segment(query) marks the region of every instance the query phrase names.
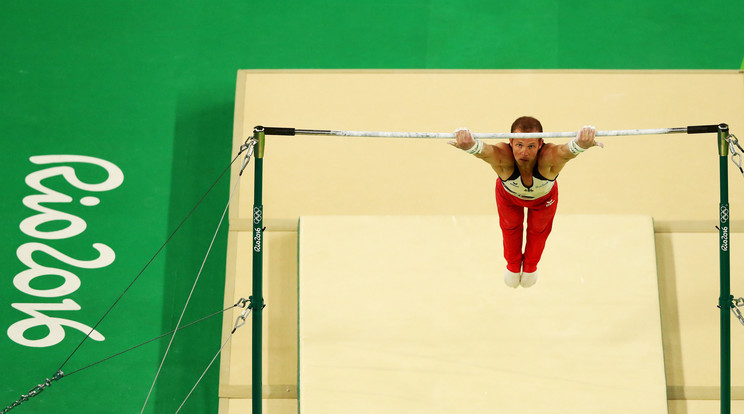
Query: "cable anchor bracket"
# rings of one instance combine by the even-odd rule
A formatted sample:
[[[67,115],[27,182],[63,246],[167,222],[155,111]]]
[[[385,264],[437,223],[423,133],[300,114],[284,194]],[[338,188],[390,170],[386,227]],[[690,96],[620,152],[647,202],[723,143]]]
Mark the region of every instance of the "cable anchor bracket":
[[[743,316],[741,308],[744,307],[744,297],[740,297],[735,299],[731,295],[731,310],[734,315],[739,321],[744,326],[744,314]]]
[[[742,166],[742,153],[744,153],[744,149],[740,146],[737,137],[733,134],[729,134],[724,138],[729,145],[730,157],[731,160],[739,169],[743,176],[744,174],[744,169]]]
[[[256,147],[257,141],[255,138],[251,137],[251,138],[246,139],[245,143],[240,147],[240,152],[247,151],[243,161],[239,175],[241,176],[248,165],[252,156],[253,156],[255,145]]]

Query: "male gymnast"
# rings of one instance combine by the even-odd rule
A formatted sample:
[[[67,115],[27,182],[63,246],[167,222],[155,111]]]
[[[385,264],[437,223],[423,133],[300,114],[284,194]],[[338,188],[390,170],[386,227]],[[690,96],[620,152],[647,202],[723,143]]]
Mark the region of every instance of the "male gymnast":
[[[500,225],[503,235],[504,256],[507,262],[504,278],[505,285],[513,288],[533,286],[537,281],[537,267],[552,227],[553,220],[557,210],[558,194],[557,177],[567,162],[593,146],[603,147],[602,143],[595,141],[596,128],[585,125],[570,142],[560,145],[544,142],[542,138],[519,138],[509,139],[509,143],[486,144],[474,138],[468,129],[463,128],[456,130],[456,140],[448,143],[489,163],[498,176],[495,188],[495,194]],[[514,121],[511,127],[511,133],[522,133],[543,132],[541,123],[533,117],[523,116]],[[526,207],[527,213],[526,243],[522,252],[524,212]]]

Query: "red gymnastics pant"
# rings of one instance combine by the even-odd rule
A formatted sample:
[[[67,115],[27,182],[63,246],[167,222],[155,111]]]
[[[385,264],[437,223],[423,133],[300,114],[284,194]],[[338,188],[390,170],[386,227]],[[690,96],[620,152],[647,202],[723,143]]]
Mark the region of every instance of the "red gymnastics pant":
[[[550,192],[545,196],[532,200],[523,200],[509,193],[504,187],[500,179],[497,179],[495,191],[500,225],[503,235],[504,256],[507,262],[507,269],[512,272],[517,273],[521,271],[531,273],[535,271],[540,260],[547,239],[552,229],[553,220],[557,210],[558,194],[558,187],[556,182]],[[527,211],[527,234],[524,253],[522,251],[524,212],[525,207]]]

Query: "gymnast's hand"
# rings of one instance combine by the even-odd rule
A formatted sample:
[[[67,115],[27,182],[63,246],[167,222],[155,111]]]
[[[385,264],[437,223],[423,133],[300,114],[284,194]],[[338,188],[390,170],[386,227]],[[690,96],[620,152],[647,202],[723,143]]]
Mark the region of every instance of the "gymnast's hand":
[[[588,149],[594,146],[598,146],[602,148],[605,146],[601,142],[595,141],[596,128],[592,126],[585,126],[577,132],[577,136],[574,140],[576,144],[580,147],[584,149]]]
[[[470,149],[475,145],[475,141],[470,131],[466,128],[460,128],[455,131],[455,141],[447,141],[451,145],[462,150],[466,150]]]

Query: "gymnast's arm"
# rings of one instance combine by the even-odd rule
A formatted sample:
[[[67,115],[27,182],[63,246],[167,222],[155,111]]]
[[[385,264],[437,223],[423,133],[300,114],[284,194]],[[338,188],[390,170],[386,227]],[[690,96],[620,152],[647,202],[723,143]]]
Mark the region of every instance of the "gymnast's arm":
[[[594,146],[604,147],[602,143],[595,140],[596,130],[593,126],[585,126],[579,130],[576,137],[569,143],[558,145],[545,143],[540,155],[540,159],[538,164],[541,172],[546,178],[553,179],[558,175],[567,162],[575,158],[582,152]]]
[[[506,174],[507,176],[512,172],[507,170],[513,170],[514,159],[513,154],[507,143],[498,143],[493,145],[482,143],[482,148],[480,152],[473,153],[476,157],[481,159],[490,164],[495,171],[500,175]],[[465,151],[476,149],[477,144],[469,130],[462,128],[455,131],[456,140],[447,142],[451,145]]]

